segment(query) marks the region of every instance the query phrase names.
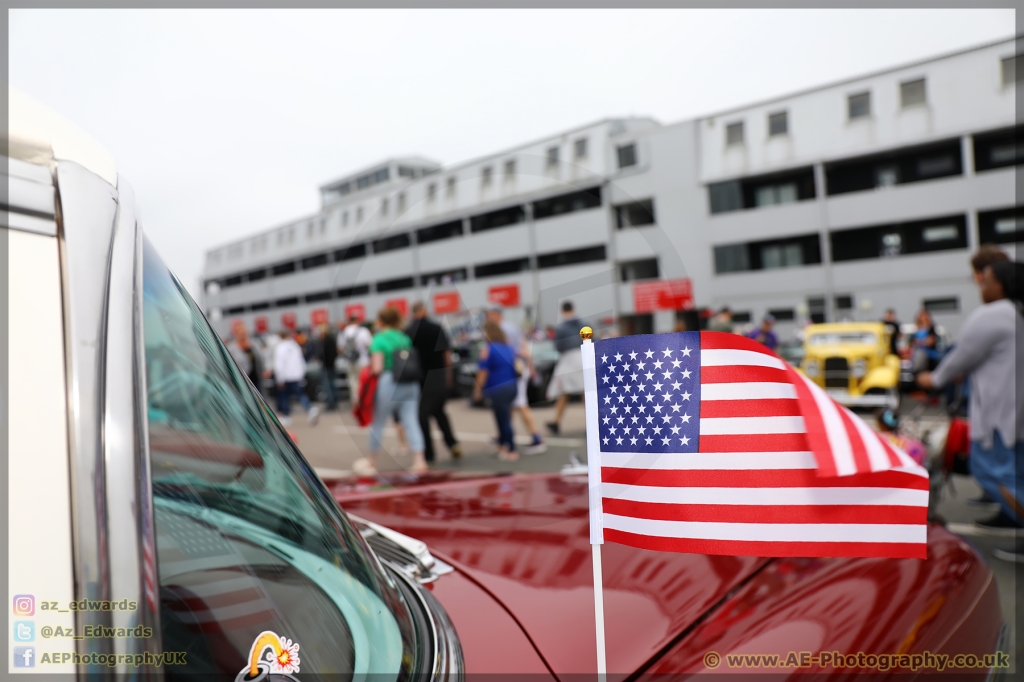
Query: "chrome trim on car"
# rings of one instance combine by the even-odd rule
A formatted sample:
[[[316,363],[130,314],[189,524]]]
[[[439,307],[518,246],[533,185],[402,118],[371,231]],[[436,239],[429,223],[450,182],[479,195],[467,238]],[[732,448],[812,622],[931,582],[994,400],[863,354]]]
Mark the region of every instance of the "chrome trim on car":
[[[428,583],[454,570],[451,566],[433,557],[426,544],[421,541],[380,525],[348,513],[348,518],[352,521],[368,544],[382,561],[389,562],[404,574],[422,584]]]
[[[117,191],[103,179],[74,162],[63,162],[57,165],[56,179],[59,196],[57,214],[65,324],[65,369],[67,377],[68,427],[75,599],[112,600],[111,594],[103,429],[107,297],[110,253],[117,210]],[[110,611],[75,610],[75,632],[82,632],[87,625],[111,626]],[[84,638],[76,640],[79,654],[110,654],[113,648],[112,640],[105,638]],[[79,674],[94,679],[110,679],[115,674],[105,667],[89,666],[80,669]]]
[[[144,356],[142,332],[142,306],[141,237],[136,218],[134,194],[130,186],[119,177],[117,219],[111,248],[106,323],[103,445],[106,501],[110,591],[116,600],[128,599],[138,603],[136,611],[113,611],[112,620],[115,627],[131,628],[142,625],[153,629],[153,636],[146,638],[120,638],[113,641],[113,652],[117,654],[157,653],[161,651],[158,585],[152,511],[152,493],[149,479]],[[151,666],[137,668],[121,663],[115,669],[117,673],[132,673],[133,679],[163,679],[163,668]]]
[[[383,560],[384,565],[390,568],[399,580],[405,583],[409,592],[415,595],[423,615],[427,618],[430,628],[432,663],[428,678],[429,682],[453,682],[463,680],[465,671],[464,660],[460,642],[456,631],[444,609],[436,599],[415,577],[408,574],[403,568],[388,560]]]

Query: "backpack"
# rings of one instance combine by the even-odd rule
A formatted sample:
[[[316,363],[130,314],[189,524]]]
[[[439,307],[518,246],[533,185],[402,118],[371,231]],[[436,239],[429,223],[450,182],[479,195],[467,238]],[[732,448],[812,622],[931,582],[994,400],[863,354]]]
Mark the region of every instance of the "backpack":
[[[394,350],[392,354],[392,372],[396,383],[418,383],[422,380],[423,374],[418,352],[414,347]]]
[[[348,362],[348,363],[353,365],[357,363],[360,357],[360,353],[356,339],[359,330],[353,333],[346,333],[343,351],[343,356]]]

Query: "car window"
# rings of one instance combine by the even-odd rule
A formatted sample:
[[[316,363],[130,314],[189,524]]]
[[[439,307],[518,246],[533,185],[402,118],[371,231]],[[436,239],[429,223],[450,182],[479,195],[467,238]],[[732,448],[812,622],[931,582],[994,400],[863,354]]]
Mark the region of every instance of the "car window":
[[[811,346],[820,345],[843,345],[847,344],[870,345],[875,345],[879,339],[874,332],[857,332],[826,332],[814,334],[808,337],[807,344]]]
[[[144,248],[144,329],[148,416],[163,649],[187,653],[185,666],[166,668],[167,677],[233,679],[246,667],[262,665],[277,674],[297,671],[286,663],[301,665],[301,679],[347,680],[365,674],[384,680],[404,676],[418,664],[409,610],[357,531],[349,524],[265,404],[257,396],[193,301],[146,241]]]

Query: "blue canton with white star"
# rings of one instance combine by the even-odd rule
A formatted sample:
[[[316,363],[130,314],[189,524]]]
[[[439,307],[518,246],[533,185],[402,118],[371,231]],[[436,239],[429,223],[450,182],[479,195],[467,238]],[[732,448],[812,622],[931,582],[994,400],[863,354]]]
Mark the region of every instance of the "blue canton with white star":
[[[638,335],[600,340],[595,343],[600,448],[606,452],[666,453],[696,453],[699,444],[700,366],[700,332],[681,332],[655,335]]]

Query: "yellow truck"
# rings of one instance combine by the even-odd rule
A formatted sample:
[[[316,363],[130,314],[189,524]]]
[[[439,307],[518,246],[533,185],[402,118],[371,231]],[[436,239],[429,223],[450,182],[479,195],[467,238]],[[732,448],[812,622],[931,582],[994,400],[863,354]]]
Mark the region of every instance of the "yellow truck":
[[[885,325],[879,322],[851,322],[809,325],[805,330],[804,343],[805,354],[799,368],[802,373],[820,386],[838,402],[849,407],[899,407],[900,357],[891,353],[890,334]]]

